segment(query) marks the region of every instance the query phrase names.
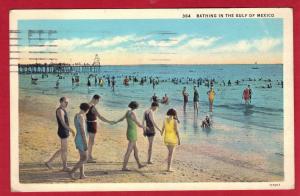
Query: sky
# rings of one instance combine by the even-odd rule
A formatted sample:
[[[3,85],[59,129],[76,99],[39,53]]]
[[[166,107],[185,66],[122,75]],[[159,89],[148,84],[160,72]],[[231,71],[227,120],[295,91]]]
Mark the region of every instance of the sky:
[[[283,59],[283,23],[282,19],[192,19],[188,20],[172,19],[126,19],[77,20],[22,20],[18,21],[19,37],[21,63],[29,63],[36,62],[35,58],[46,58],[43,60],[38,60],[39,63],[59,62],[66,63],[93,63],[96,54],[98,54],[101,65],[125,65],[148,64],[252,64],[256,62],[259,64],[273,64],[282,63]],[[29,33],[29,30],[44,30],[45,32],[40,35],[37,33]],[[35,47],[31,45],[53,45],[56,47]],[[49,30],[54,30],[57,32],[51,34],[45,33]],[[40,36],[42,40],[36,39]]]

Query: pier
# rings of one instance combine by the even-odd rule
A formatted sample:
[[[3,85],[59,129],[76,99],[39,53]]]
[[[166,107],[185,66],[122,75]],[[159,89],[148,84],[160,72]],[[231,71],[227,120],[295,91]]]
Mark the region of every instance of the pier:
[[[101,66],[99,65],[94,65],[88,64],[80,65],[62,64],[58,63],[60,64],[18,64],[19,75],[20,74],[39,74],[54,73],[58,74],[59,73],[99,73],[101,68]]]

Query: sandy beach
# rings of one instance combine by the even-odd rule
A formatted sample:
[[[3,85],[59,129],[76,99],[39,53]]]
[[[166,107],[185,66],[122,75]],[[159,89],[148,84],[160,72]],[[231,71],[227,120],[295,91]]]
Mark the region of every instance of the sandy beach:
[[[153,164],[147,166],[138,170],[132,153],[129,162],[128,168],[133,171],[127,172],[121,171],[123,157],[127,147],[126,132],[126,123],[122,121],[124,129],[118,129],[113,126],[100,122],[98,125],[98,132],[96,136],[94,151],[94,157],[97,158],[97,163],[90,163],[85,165],[86,174],[88,178],[75,181],[78,183],[87,183],[91,182],[108,183],[121,183],[138,182],[142,183],[157,182],[250,182],[279,181],[283,180],[283,172],[274,168],[270,162],[261,154],[256,153],[250,154],[248,153],[244,154],[238,151],[234,151],[208,143],[195,144],[185,143],[183,138],[182,144],[176,149],[173,164],[173,168],[176,172],[166,172],[166,166],[167,150],[163,143],[162,137],[158,134],[155,137],[153,149]],[[61,171],[61,163],[59,159],[53,164],[54,169],[50,170],[45,167],[44,162],[60,147],[60,142],[57,133],[57,128],[55,116],[55,112],[57,101],[51,97],[45,95],[36,97],[27,95],[22,95],[19,99],[19,119],[20,123],[19,138],[20,183],[70,183],[75,182],[70,179],[67,173]],[[147,149],[148,141],[142,134],[142,129],[138,134],[138,143],[140,161],[145,164],[147,157]],[[69,166],[73,166],[77,162],[79,155],[75,147],[73,138],[70,135],[69,140],[68,158]],[[68,108],[71,125],[74,128],[73,120],[74,114],[78,111],[77,104],[73,103]],[[48,104],[50,99],[54,104]],[[281,155],[277,159],[284,159]]]

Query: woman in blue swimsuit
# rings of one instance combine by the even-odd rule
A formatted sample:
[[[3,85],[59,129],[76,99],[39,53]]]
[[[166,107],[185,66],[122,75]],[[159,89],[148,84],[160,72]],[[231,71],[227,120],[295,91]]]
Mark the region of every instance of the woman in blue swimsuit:
[[[87,159],[87,144],[86,121],[85,117],[90,107],[88,103],[82,103],[80,106],[80,112],[75,115],[74,122],[77,132],[76,131],[75,141],[75,145],[79,152],[80,158],[80,159],[73,168],[70,172],[70,176],[72,179],[76,179],[74,175],[78,168],[79,170],[80,168],[80,179],[86,178],[85,174],[84,173],[84,163],[86,163]]]

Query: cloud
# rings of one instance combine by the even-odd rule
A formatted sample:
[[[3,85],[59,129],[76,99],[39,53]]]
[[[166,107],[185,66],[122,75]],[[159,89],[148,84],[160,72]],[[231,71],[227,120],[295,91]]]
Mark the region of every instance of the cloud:
[[[132,39],[136,36],[132,35],[126,35],[124,36],[117,36],[110,38],[100,40],[96,41],[95,41],[92,43],[87,46],[89,47],[96,47],[105,48],[118,45],[129,41],[134,40]]]
[[[255,48],[259,51],[263,52],[268,51],[281,44],[282,43],[281,39],[268,38],[264,38],[259,40],[254,40],[253,44]]]
[[[185,45],[181,46],[180,50],[181,49],[196,49],[203,48],[211,46],[217,41],[221,39],[221,37],[207,37],[201,38],[201,37],[199,38],[194,38],[189,40]]]
[[[57,48],[54,49],[58,49],[60,51],[71,51],[79,47],[82,47],[88,44],[94,40],[93,38],[84,39],[80,38],[74,38],[70,39],[60,39],[49,42],[45,42],[45,45],[57,45]],[[50,48],[51,47],[47,48],[50,49]]]
[[[156,47],[170,47],[178,45],[179,43],[188,38],[188,36],[184,34],[184,35],[177,36],[175,37],[171,37],[165,40],[150,40],[147,42],[145,43],[149,46]]]
[[[282,43],[281,39],[268,37],[266,38],[259,39],[253,40],[241,40],[235,43],[233,43],[227,44],[213,49],[209,52],[221,53],[230,52],[248,52],[251,50],[255,50],[261,52],[267,52],[271,50]]]

